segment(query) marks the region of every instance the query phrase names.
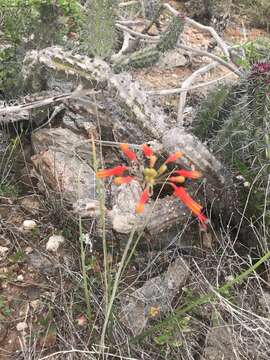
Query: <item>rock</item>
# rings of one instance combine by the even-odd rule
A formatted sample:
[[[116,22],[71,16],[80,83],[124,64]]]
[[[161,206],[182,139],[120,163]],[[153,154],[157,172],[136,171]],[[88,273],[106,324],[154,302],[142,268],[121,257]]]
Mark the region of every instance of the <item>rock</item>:
[[[157,65],[161,68],[169,69],[177,67],[182,67],[186,66],[190,63],[189,56],[181,49],[175,49],[168,51],[162,56]]]
[[[139,217],[136,215],[135,210],[136,204],[140,197],[142,190],[140,184],[136,181],[132,181],[131,183],[120,186],[115,188],[114,197],[114,203],[112,211],[110,211],[109,215],[111,219],[113,228],[116,231],[120,233],[127,234],[131,232],[135,224]],[[150,206],[148,203],[145,210]]]
[[[0,246],[0,259],[4,258],[7,254],[9,250],[9,248],[8,247]]]
[[[35,251],[34,251],[28,255],[27,258],[27,263],[41,273],[46,275],[50,274],[51,275],[55,272],[56,268],[56,267],[53,262],[52,262],[46,258],[46,257]]]
[[[36,170],[36,174],[39,179],[41,184],[45,182],[50,188],[62,194],[65,199],[73,203],[79,199],[89,198],[96,199],[95,178],[95,173],[88,163],[91,158],[90,145],[80,136],[73,133],[68,129],[57,128],[59,129],[42,129],[34,133],[32,136],[33,149],[38,153],[31,158]]]
[[[21,274],[17,276],[17,281],[18,281],[22,282],[24,279],[23,275]]]
[[[37,223],[33,220],[24,220],[23,224],[22,225],[22,229],[26,231],[29,231],[35,229],[37,227]]]
[[[262,308],[264,313],[268,313],[266,314],[268,315],[270,311],[270,293],[265,291],[261,289],[260,291],[262,292],[262,296],[259,296],[259,302]]]
[[[77,215],[78,215],[82,217],[91,217],[98,218],[100,215],[100,203],[98,200],[94,200],[89,198],[84,198],[86,199],[80,199],[73,203],[73,212]]]
[[[37,196],[35,195],[30,195],[32,196],[27,196],[23,198],[20,202],[21,206],[30,213],[34,215],[38,214],[41,208],[41,205],[39,200]]]
[[[26,330],[28,327],[27,323],[25,322],[21,322],[17,324],[16,327],[17,331],[21,332]]]
[[[146,281],[142,287],[127,295],[121,299],[122,307],[121,318],[123,322],[132,332],[135,335],[139,334],[146,326],[150,318],[158,315],[170,310],[172,300],[186,280],[189,272],[189,268],[186,262],[182,258],[178,258],[175,262],[170,265],[166,272],[162,275]]]
[[[222,326],[218,326],[211,328],[207,335],[206,340],[206,345],[203,356],[202,356],[201,360],[217,360],[215,359],[231,360],[238,359],[238,355],[234,353],[235,338],[233,338],[229,326],[224,325]]]
[[[65,242],[65,238],[61,235],[55,235],[51,236],[46,244],[46,250],[48,251],[57,252],[57,251],[61,244],[63,244]]]

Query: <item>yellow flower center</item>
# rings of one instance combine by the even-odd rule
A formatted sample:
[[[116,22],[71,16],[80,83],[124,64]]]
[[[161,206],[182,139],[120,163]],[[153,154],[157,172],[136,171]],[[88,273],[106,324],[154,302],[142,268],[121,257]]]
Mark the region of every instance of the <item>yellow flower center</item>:
[[[145,168],[144,171],[144,179],[147,184],[154,185],[155,181],[155,177],[156,178],[158,174],[156,170],[152,168]]]

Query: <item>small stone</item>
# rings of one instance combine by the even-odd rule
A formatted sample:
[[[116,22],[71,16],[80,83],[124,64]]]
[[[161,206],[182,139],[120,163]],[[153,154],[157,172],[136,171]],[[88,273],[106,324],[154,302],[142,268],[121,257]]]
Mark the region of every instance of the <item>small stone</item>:
[[[54,235],[50,237],[46,245],[46,250],[49,251],[56,252],[61,244],[65,242],[65,238],[61,235]]]
[[[27,326],[26,322],[21,322],[17,324],[16,327],[17,331],[21,331],[20,332],[24,331],[28,328],[28,324]]]
[[[0,258],[6,255],[9,249],[7,247],[1,246],[0,247]]]
[[[32,248],[29,246],[25,248],[25,254],[27,254],[27,255],[33,252],[33,248]]]
[[[30,303],[31,308],[35,311],[38,311],[36,310],[41,309],[42,305],[42,301],[38,299],[34,299],[36,300],[32,300]]]
[[[29,231],[35,229],[37,227],[37,223],[33,220],[25,220],[23,223],[22,228],[23,226],[23,230],[25,230]]]
[[[237,175],[236,178],[237,179],[241,181],[244,181],[245,180],[243,176],[241,175]]]
[[[250,188],[250,182],[246,181],[245,181],[243,185],[244,187],[249,188]]]
[[[24,279],[23,274],[22,276],[21,274],[17,276],[17,281],[23,281]]]

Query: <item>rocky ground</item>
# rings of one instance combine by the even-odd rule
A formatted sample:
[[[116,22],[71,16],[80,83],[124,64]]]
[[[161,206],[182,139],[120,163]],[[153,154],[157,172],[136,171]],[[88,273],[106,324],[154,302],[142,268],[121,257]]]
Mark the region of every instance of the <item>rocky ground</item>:
[[[126,210],[135,206],[136,187],[111,194],[105,192],[104,196],[110,205],[106,208],[106,225],[102,224],[100,202],[96,193],[95,173],[89,166],[90,157],[96,151],[99,160],[115,165],[119,160],[119,151],[105,144],[102,156],[98,141],[93,149],[92,140],[97,128],[92,126],[96,121],[96,107],[88,111],[93,122],[86,121],[83,115],[67,101],[65,117],[58,116],[63,109],[59,105],[52,123],[36,126],[21,137],[19,128],[8,127],[13,140],[1,141],[3,147],[1,167],[3,176],[13,179],[0,187],[0,359],[98,359],[102,357],[108,359],[265,359],[269,359],[269,318],[270,296],[268,292],[269,272],[267,266],[251,274],[246,282],[186,312],[182,316],[167,323],[154,334],[138,343],[132,343],[132,339],[185,304],[189,305],[236,277],[256,261],[256,252],[249,248],[241,256],[233,243],[235,230],[212,226],[206,231],[193,221],[186,220],[168,227],[166,221],[176,221],[173,214],[175,204],[161,199],[159,211],[145,231],[137,231],[136,238],[139,244],[121,276],[108,333],[108,346],[102,354],[99,345],[107,305],[104,289],[117,273],[133,219]],[[196,56],[188,51],[176,49],[167,52],[158,63],[150,68],[129,70],[133,79],[139,81],[144,91],[170,114],[171,127],[176,123],[179,94],[164,96],[154,92],[179,88],[184,80],[200,67],[209,63],[208,57]],[[224,67],[218,67],[199,78],[195,84],[200,86],[190,91],[185,115],[187,127],[198,104],[217,83],[233,83],[237,81],[236,75]],[[265,30],[247,27],[243,32],[243,24],[236,19],[225,29],[224,38],[233,45],[262,36],[269,36]],[[189,28],[182,34],[183,43],[206,51],[211,41],[210,35],[197,29]],[[107,114],[103,120],[102,103],[97,95],[101,127],[106,130]],[[114,140],[122,140],[122,119],[115,131]],[[107,261],[102,250],[105,228],[107,239]],[[87,302],[87,295],[90,299],[91,319]],[[179,3],[172,0],[172,5],[179,9]],[[112,113],[117,117],[119,109],[113,109]],[[158,143],[152,142],[158,153]],[[106,270],[109,274],[106,281],[104,274]],[[106,107],[112,104],[106,99]],[[153,34],[158,30],[153,26]]]

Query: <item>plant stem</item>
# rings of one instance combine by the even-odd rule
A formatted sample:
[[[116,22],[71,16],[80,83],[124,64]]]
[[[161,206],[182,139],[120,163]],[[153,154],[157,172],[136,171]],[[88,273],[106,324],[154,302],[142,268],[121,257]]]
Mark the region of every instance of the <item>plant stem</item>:
[[[80,243],[81,255],[82,272],[83,278],[83,283],[85,298],[85,300],[87,308],[87,313],[88,321],[90,322],[92,317],[92,313],[90,300],[88,283],[89,279],[88,278],[85,261],[85,250],[83,240],[82,223],[81,218],[80,216],[79,221]]]

